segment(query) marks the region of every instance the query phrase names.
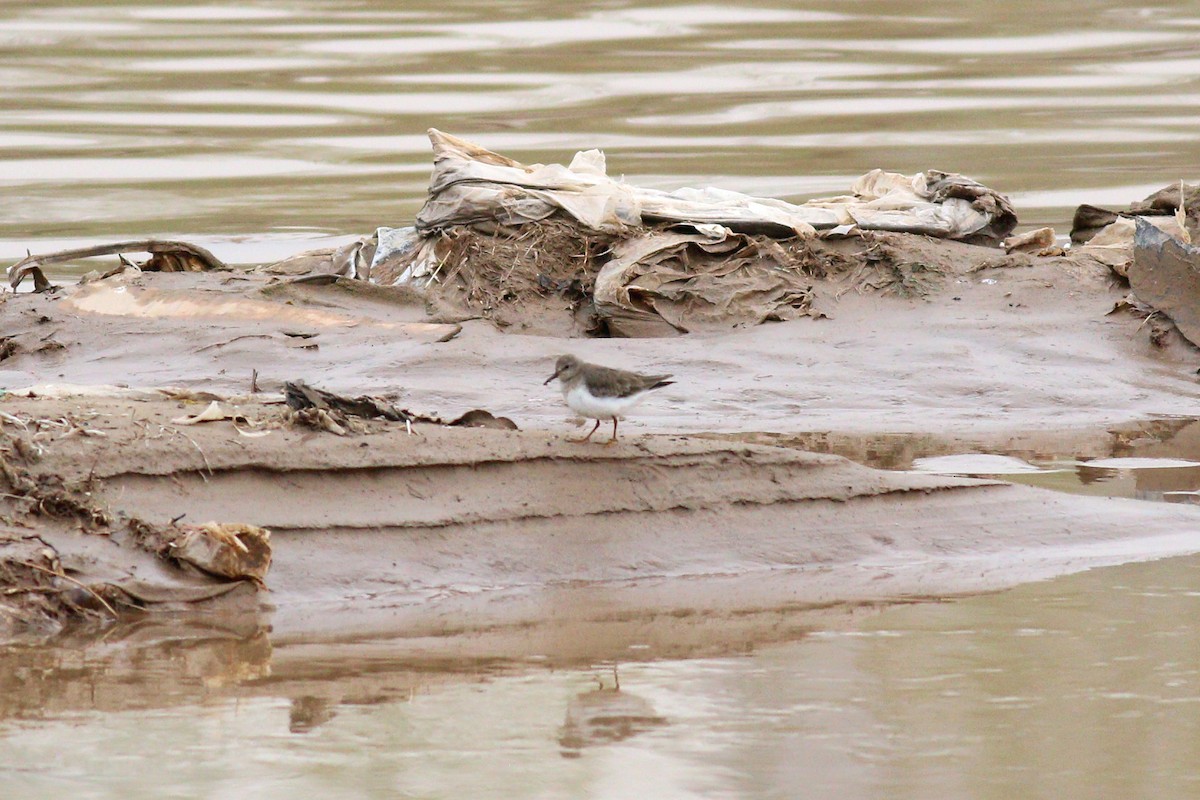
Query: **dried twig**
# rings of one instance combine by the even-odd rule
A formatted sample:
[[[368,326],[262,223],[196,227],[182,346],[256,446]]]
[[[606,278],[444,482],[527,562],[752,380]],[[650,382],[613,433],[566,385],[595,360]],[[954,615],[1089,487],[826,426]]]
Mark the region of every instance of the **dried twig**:
[[[195,440],[185,434],[177,429],[171,427],[170,432],[174,435],[178,435],[190,442],[197,450],[202,457],[205,467],[208,471],[209,475],[205,475],[203,470],[197,471],[206,484],[209,477],[215,474],[210,464],[204,451]]]

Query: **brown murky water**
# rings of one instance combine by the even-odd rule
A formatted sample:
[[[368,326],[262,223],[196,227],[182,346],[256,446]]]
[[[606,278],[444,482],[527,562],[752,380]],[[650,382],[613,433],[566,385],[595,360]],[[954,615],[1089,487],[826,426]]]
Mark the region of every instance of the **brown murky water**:
[[[1200,10],[1189,4],[852,2],[848,3],[452,2],[59,3],[7,0],[0,7],[0,260],[78,244],[155,236],[192,239],[230,262],[260,262],[410,220],[422,200],[429,169],[426,127],[441,127],[528,162],[566,160],[575,149],[605,148],[611,171],[648,186],[711,185],[797,200],[839,192],[869,168],[959,170],[1011,195],[1023,224],[1066,226],[1077,203],[1123,205],[1183,176],[1194,180],[1200,115]],[[270,638],[268,618],[134,628],[0,653],[0,795],[7,797],[801,797],[1200,797],[1200,560],[1188,558],[1102,570],[990,596],[817,621],[780,618],[767,633],[595,655],[598,666],[533,653],[527,663],[427,663],[400,641],[321,646]],[[1193,502],[1200,467],[1080,466],[1100,457],[1200,458],[1185,422],[1160,421],[1151,433],[1021,443],[819,439],[886,467],[911,468],[914,459],[977,452],[1013,455],[1041,469],[1014,478],[1079,491]],[[621,691],[613,691],[610,662],[618,661]]]
[[[905,172],[934,168],[963,172],[1011,195],[1023,223],[1065,226],[1079,202],[1125,204],[1194,171],[1197,143],[1200,10],[1188,4],[1013,2],[952,7],[936,2],[611,2],[409,3],[263,0],[252,4],[6,0],[0,7],[0,260],[74,244],[158,235],[195,239],[229,261],[251,262],[296,252],[327,238],[369,232],[379,225],[408,224],[423,199],[430,163],[425,128],[437,126],[528,162],[568,159],[576,149],[605,148],[611,171],[639,184],[666,188],[706,184],[797,200],[843,192],[851,179],[876,166]]]
[[[787,797],[898,798],[960,797],[1185,798],[1200,795],[1200,627],[1200,559],[1184,558],[1094,571],[997,594],[944,603],[900,607],[822,628],[796,628],[785,642],[726,641],[724,654],[689,658],[637,646],[594,665],[554,664],[553,655],[536,653],[526,662],[429,662],[406,640],[314,646],[218,623],[142,629],[53,647],[0,650],[0,776],[6,798],[315,797]]]

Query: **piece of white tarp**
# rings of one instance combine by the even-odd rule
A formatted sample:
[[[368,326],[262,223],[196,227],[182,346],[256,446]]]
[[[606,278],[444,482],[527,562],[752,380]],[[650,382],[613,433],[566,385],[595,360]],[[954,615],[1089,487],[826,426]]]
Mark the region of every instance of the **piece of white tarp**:
[[[594,149],[577,153],[570,165],[526,165],[435,129],[429,131],[435,158],[428,199],[416,218],[416,229],[426,232],[487,221],[511,226],[537,222],[560,212],[592,231],[614,233],[658,223],[720,224],[738,232],[809,236],[816,230],[851,224],[866,230],[903,231],[957,239],[981,236],[1000,241],[1017,222],[1007,199],[983,185],[959,175],[931,170],[911,176],[875,169],[855,181],[848,195],[814,200],[801,205],[714,188],[684,188],[669,192],[634,186],[607,176],[604,154]]]

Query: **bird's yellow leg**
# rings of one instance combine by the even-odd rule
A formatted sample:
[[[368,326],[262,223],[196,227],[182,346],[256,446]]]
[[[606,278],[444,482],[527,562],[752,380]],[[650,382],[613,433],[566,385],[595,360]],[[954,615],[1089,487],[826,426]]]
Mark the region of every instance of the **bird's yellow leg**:
[[[618,421],[615,416],[613,419],[613,433],[612,437],[609,441],[605,443],[607,446],[616,443],[617,439],[617,425]],[[600,424],[598,420],[597,425]]]
[[[587,442],[599,427],[601,422],[598,418],[595,425],[591,431],[584,437],[579,439],[569,439],[568,441],[575,443],[580,443]]]

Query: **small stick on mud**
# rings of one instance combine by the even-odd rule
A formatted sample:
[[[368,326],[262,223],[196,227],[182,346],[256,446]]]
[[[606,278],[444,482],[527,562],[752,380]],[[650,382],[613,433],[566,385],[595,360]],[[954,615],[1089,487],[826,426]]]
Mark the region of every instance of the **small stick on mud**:
[[[28,429],[26,423],[19,418],[11,414],[4,412],[0,412],[0,420],[13,424],[24,430]]]
[[[114,619],[119,617],[118,612],[101,596],[88,586],[77,580],[63,573],[57,572],[30,562],[22,561],[16,561],[11,563],[17,563],[32,569],[60,578],[64,579],[78,586],[93,596],[106,609],[111,613]]]
[[[252,394],[256,394],[260,392],[257,380],[258,378],[258,373],[257,369],[252,369],[250,392]]]
[[[1138,332],[1157,315],[1161,312],[1155,310],[1145,317],[1134,333],[1136,334]]]
[[[205,453],[201,447],[193,439],[177,429],[173,428],[171,430],[172,434],[176,434],[184,438],[188,441],[195,447],[202,457],[205,467],[208,471],[209,475],[205,475],[203,470],[198,470],[198,473],[206,484],[211,476],[215,474]]]

